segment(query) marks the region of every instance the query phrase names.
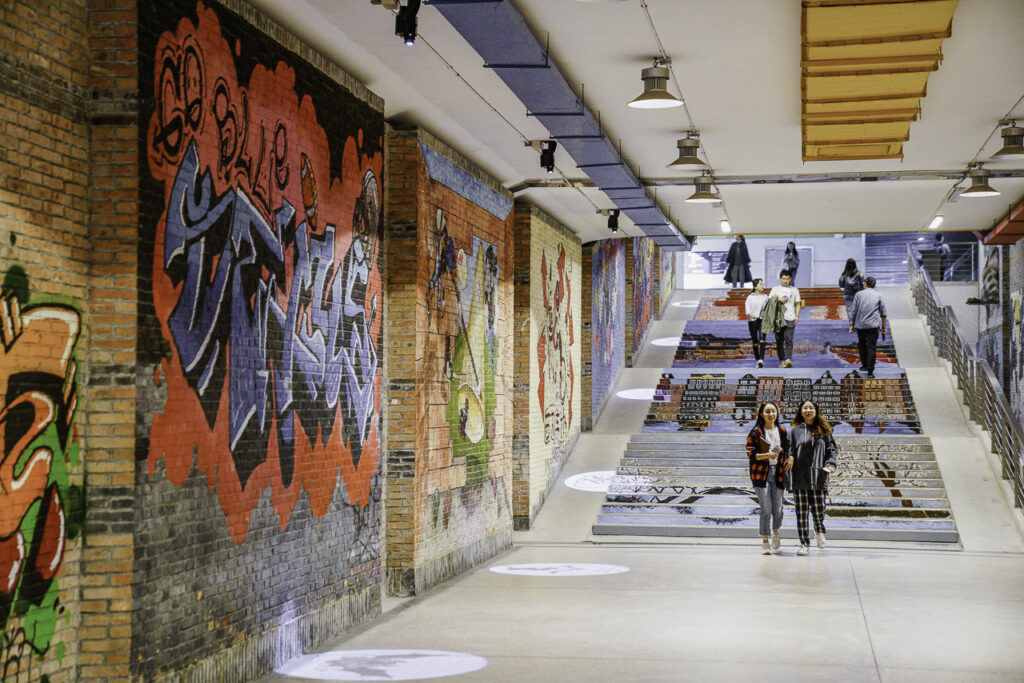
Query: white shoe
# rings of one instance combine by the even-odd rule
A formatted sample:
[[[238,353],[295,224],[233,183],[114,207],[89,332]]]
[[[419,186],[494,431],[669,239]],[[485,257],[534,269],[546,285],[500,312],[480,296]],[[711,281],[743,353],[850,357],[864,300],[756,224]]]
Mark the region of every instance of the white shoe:
[[[816,533],[816,540],[818,548],[824,550],[826,546],[826,538],[824,533]]]
[[[794,367],[792,361],[787,359],[788,360],[784,361],[781,367],[786,368],[790,368]]]
[[[799,556],[807,556],[809,553],[809,547],[805,545],[801,545],[796,554]]]
[[[762,555],[770,555],[772,554],[770,545],[768,540],[762,540]]]
[[[781,545],[779,531],[773,531],[771,538],[771,546],[773,550],[779,550]]]
[[[762,368],[763,366],[763,360],[757,360],[756,365],[757,368]]]

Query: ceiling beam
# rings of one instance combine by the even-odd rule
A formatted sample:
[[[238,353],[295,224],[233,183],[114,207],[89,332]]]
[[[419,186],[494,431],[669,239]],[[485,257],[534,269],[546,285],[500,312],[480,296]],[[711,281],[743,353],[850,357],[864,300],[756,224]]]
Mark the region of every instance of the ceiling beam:
[[[807,78],[826,78],[857,77],[881,75],[900,75],[920,73],[929,73],[938,69],[938,63],[937,61],[930,66],[916,68],[910,67],[906,68],[878,69],[839,71],[834,71],[814,72],[805,70],[804,75]]]
[[[803,116],[803,122],[809,126],[850,125],[886,123],[891,123],[914,122],[918,117],[917,113],[901,116],[877,118],[852,118],[819,120],[813,119],[806,115]]]
[[[937,62],[942,60],[941,51],[937,53],[918,55],[867,57],[833,59],[802,60],[801,64],[805,68],[813,67],[844,66],[854,66],[880,64],[909,63],[929,61]]]
[[[983,240],[984,244],[1012,244],[1019,240],[1024,234],[1024,202],[1020,202],[1017,206],[1010,210],[1005,218],[1001,221],[987,234]]]
[[[807,41],[802,45],[806,48],[817,48],[862,45],[872,45],[913,42],[929,40],[944,39],[951,37],[951,28],[941,32],[896,35],[890,36],[869,36],[861,38],[852,38],[839,40],[817,41]]]
[[[919,99],[926,96],[926,91],[911,93],[899,93],[880,95],[863,95],[833,98],[802,98],[802,102],[806,104],[835,104],[857,102],[869,102],[906,99]]]
[[[828,112],[804,112],[803,115],[804,120],[816,119],[819,118],[826,119],[847,117],[854,116],[871,116],[875,115],[882,116],[919,116],[921,111],[919,106],[915,108],[864,110],[832,111]]]

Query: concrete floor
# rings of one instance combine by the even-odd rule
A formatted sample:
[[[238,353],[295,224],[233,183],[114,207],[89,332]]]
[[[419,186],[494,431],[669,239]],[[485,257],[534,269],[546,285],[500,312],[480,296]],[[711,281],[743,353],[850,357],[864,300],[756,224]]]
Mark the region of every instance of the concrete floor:
[[[879,288],[886,297],[900,361],[906,369],[926,435],[932,438],[962,540],[961,550],[910,544],[829,543],[829,549],[798,558],[790,541],[777,556],[761,556],[757,541],[591,536],[590,529],[604,495],[570,490],[561,483],[575,473],[615,469],[629,435],[640,430],[647,405],[644,401],[612,397],[593,432],[583,434],[531,530],[517,533],[511,550],[423,595],[407,600],[386,599],[383,617],[320,649],[322,680],[414,680],[386,676],[363,657],[361,677],[336,662],[346,651],[402,648],[466,653],[486,659],[486,667],[435,681],[680,681],[685,680],[1024,681],[1024,542],[1021,513],[1013,508],[984,434],[967,421],[946,364],[934,355],[923,322],[915,315],[906,288]],[[678,291],[664,319],[654,323],[637,368],[624,370],[614,390],[654,387],[661,369],[670,366],[674,347],[656,345],[658,339],[678,337],[701,293]],[[592,563],[621,566],[629,571],[595,576],[507,575],[489,570],[494,566],[528,563]],[[279,673],[261,679],[274,682],[310,680]],[[312,659],[291,661],[278,671],[306,665]]]

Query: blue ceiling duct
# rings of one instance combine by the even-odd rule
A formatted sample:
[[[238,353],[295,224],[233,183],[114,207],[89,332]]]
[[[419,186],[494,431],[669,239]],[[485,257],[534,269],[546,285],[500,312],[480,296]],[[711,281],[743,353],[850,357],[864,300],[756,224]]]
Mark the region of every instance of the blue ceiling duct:
[[[689,249],[693,241],[677,230],[651,197],[604,133],[598,121],[576,94],[558,67],[551,63],[546,50],[533,34],[523,17],[509,2],[501,0],[428,0],[485,60],[485,67],[493,69],[526,106],[528,114],[537,118],[559,144],[616,206],[661,247],[668,249]]]

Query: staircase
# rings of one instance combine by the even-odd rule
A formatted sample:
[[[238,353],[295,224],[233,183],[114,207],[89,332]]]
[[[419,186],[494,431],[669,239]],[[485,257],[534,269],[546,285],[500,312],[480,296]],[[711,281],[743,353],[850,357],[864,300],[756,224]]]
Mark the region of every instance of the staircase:
[[[693,537],[757,537],[759,507],[749,479],[744,434],[709,434],[686,432],[671,434],[642,434],[632,437],[593,528],[594,535],[642,535]],[[825,519],[828,537],[836,540],[905,541],[954,544],[960,541],[929,439],[921,436],[836,436],[841,450],[839,468],[831,482]],[[796,539],[796,524],[788,494],[781,537]]]

